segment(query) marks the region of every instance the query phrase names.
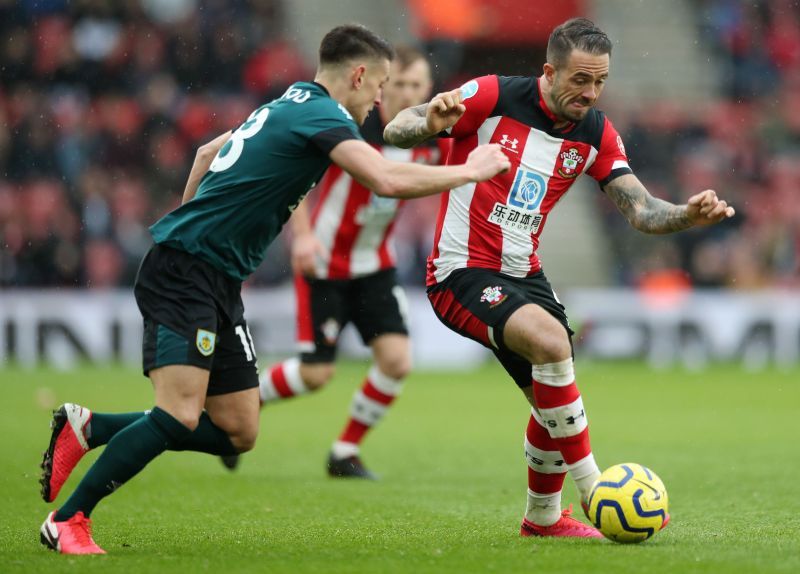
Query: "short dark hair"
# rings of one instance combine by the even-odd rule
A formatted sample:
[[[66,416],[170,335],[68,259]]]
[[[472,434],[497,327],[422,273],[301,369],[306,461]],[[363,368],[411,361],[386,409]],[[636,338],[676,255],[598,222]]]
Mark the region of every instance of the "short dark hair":
[[[401,70],[404,70],[419,60],[427,61],[426,55],[419,49],[413,46],[406,44],[399,44],[394,47],[395,55],[395,60],[399,65]]]
[[[361,58],[372,58],[394,60],[394,51],[391,45],[385,40],[361,24],[349,24],[335,27],[324,36],[320,45],[319,56],[321,66],[339,64],[351,60]]]
[[[563,23],[554,29],[549,38],[547,48],[547,61],[556,68],[562,67],[567,61],[572,51],[576,49],[595,55],[611,54],[612,44],[607,35],[590,20],[585,18],[574,18]]]

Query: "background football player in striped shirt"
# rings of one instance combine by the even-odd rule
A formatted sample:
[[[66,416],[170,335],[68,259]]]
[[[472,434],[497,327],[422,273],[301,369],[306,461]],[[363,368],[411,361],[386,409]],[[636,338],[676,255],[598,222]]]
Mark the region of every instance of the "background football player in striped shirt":
[[[327,470],[332,476],[374,478],[373,474],[365,468],[359,456],[360,445],[368,431],[380,421],[403,387],[403,380],[411,370],[411,354],[405,315],[405,296],[396,278],[393,232],[402,201],[380,197],[353,179],[348,173],[333,164],[320,184],[319,196],[311,218],[304,203],[291,218],[293,235],[292,262],[296,274],[297,322],[300,355],[272,366],[262,377],[260,384],[261,399],[264,403],[277,401],[318,390],[332,380],[339,333],[350,321],[357,328],[364,343],[371,347],[374,360],[364,381],[353,397],[348,420],[328,455]],[[442,163],[450,143],[445,140],[424,144],[408,150],[386,145],[383,139],[383,127],[402,109],[424,103],[430,96],[432,81],[429,63],[421,52],[407,46],[398,46],[380,106],[367,119],[361,130],[364,139],[386,157],[398,161],[432,164]]]

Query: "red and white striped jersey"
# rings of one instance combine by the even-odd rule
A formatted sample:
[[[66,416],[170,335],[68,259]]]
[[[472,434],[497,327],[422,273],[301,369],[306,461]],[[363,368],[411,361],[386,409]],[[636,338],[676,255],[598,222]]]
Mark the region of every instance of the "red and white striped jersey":
[[[537,77],[501,77],[492,75],[473,80],[461,87],[466,112],[449,131],[454,143],[447,163],[462,164],[471,151],[480,144],[499,143],[511,161],[511,170],[486,182],[467,184],[442,194],[432,253],[428,260],[427,285],[433,285],[442,281],[455,269],[470,267],[489,269],[517,277],[525,277],[542,269],[536,252],[548,214],[581,174],[586,173],[604,185],[620,175],[631,173],[621,138],[602,112],[592,108],[583,120],[560,129],[554,129],[555,117],[542,99]]]
[[[356,181],[337,165],[332,164],[319,184],[321,193],[312,215],[312,225],[315,236],[327,249],[329,257],[317,256],[316,269],[317,277],[323,279],[349,279],[366,275],[395,266],[395,254],[393,242],[393,231],[397,214],[403,201],[378,196]],[[386,144],[382,136],[383,126],[378,112],[369,115],[361,131],[365,141],[377,149],[387,159],[400,162],[417,162],[433,165],[444,162],[449,143],[445,141],[434,142],[406,150]]]

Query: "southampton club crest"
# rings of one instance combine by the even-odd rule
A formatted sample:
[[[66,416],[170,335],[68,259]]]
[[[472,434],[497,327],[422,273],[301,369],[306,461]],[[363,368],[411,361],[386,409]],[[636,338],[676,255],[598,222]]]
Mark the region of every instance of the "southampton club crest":
[[[581,164],[585,161],[583,156],[579,153],[578,149],[573,147],[568,150],[561,153],[559,157],[562,163],[558,169],[558,173],[561,177],[570,179],[574,178],[578,175]]]
[[[207,357],[213,354],[215,349],[216,335],[215,333],[202,329],[198,329],[196,336],[196,346],[201,355]]]
[[[507,295],[502,293],[502,286],[496,286],[492,287],[487,287],[483,290],[482,295],[480,299],[481,302],[488,302],[491,308],[495,307],[503,302],[507,297]]]

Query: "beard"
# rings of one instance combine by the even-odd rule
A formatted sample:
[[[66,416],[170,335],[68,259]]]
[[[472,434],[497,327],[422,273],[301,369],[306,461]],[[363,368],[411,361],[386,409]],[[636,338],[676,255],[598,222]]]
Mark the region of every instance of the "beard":
[[[593,106],[593,104],[581,97],[569,99],[555,96],[553,99],[557,102],[556,116],[562,119],[575,123],[579,122],[585,118],[589,111]],[[573,103],[580,103],[583,107],[581,108],[572,107]]]
[[[566,119],[574,123],[579,122],[585,118],[591,108],[592,107],[586,107],[582,109],[565,109],[562,115]]]

